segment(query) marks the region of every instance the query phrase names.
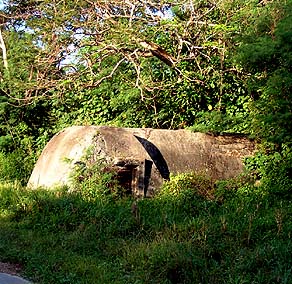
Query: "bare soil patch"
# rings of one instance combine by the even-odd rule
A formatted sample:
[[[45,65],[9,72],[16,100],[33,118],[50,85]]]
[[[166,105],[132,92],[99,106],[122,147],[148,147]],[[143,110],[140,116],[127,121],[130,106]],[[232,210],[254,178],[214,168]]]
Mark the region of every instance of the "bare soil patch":
[[[19,264],[16,264],[0,262],[0,273],[6,273],[8,274],[15,275],[19,276],[21,272],[22,268],[23,267]]]

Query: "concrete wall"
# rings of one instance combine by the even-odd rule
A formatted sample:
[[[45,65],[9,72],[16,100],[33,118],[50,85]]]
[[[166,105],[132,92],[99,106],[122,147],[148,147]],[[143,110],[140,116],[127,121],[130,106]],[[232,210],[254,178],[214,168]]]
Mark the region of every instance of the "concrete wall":
[[[114,165],[122,171],[133,171],[132,184],[139,191],[147,190],[151,192],[160,185],[169,173],[196,172],[205,172],[214,179],[224,179],[236,176],[243,171],[242,158],[254,154],[254,143],[243,137],[235,136],[214,136],[202,133],[196,133],[186,130],[166,130],[154,129],[122,128],[99,126],[74,126],[65,129],[53,137],[46,146],[36,164],[28,183],[30,187],[34,188],[40,186],[51,187],[56,185],[69,184],[69,176],[75,163],[79,161],[88,147],[93,149],[92,163],[101,157],[106,159],[108,163]],[[152,165],[148,186],[145,180]]]

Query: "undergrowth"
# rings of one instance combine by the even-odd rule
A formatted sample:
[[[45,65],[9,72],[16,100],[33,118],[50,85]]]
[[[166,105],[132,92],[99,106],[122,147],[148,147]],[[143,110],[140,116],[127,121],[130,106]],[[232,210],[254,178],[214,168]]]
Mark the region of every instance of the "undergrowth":
[[[276,198],[262,186],[256,186],[250,181],[243,179],[219,182],[215,184],[208,178],[191,174],[172,176],[170,181],[165,183],[160,192],[152,199],[135,200],[130,197],[118,197],[110,194],[102,195],[87,195],[79,191],[70,192],[65,188],[50,190],[41,189],[30,191],[17,184],[1,184],[0,189],[0,261],[22,263],[25,276],[36,283],[200,283],[292,283],[292,243],[291,239],[292,221],[292,205],[290,200],[280,195]]]

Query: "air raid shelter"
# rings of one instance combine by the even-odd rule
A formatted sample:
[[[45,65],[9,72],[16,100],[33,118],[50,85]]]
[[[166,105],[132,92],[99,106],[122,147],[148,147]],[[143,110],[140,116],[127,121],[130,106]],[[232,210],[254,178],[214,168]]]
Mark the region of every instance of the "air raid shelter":
[[[49,188],[59,185],[70,185],[70,174],[76,164],[83,163],[85,158],[90,159],[90,163],[96,163],[102,159],[108,165],[114,167],[117,171],[117,178],[123,187],[137,196],[151,196],[160,186],[164,180],[168,180],[171,174],[190,172],[196,172],[205,173],[215,180],[231,178],[243,172],[243,158],[252,155],[254,151],[254,143],[246,138],[238,135],[211,135],[203,133],[192,132],[188,130],[171,130],[132,128],[122,128],[102,126],[72,126],[56,134],[47,144],[39,158],[28,182],[28,187],[35,188],[40,186]],[[85,152],[90,148],[90,155],[85,157]]]

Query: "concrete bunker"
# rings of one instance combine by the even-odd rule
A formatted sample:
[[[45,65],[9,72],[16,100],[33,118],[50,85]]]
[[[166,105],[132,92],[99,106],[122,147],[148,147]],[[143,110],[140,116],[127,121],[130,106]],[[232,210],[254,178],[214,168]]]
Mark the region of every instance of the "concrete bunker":
[[[51,187],[59,185],[70,185],[70,175],[75,164],[81,161],[87,149],[90,148],[92,153],[88,158],[90,163],[95,163],[102,159],[109,165],[116,169],[118,180],[128,192],[138,196],[152,196],[165,180],[169,180],[170,174],[189,172],[201,172],[205,173],[215,180],[230,178],[242,173],[243,167],[242,159],[253,154],[255,146],[253,142],[242,136],[217,136],[183,130],[171,130],[109,127],[105,126],[73,126],[65,129],[54,136],[45,147],[36,164],[28,183],[28,187],[35,188],[39,186],[46,187]]]

